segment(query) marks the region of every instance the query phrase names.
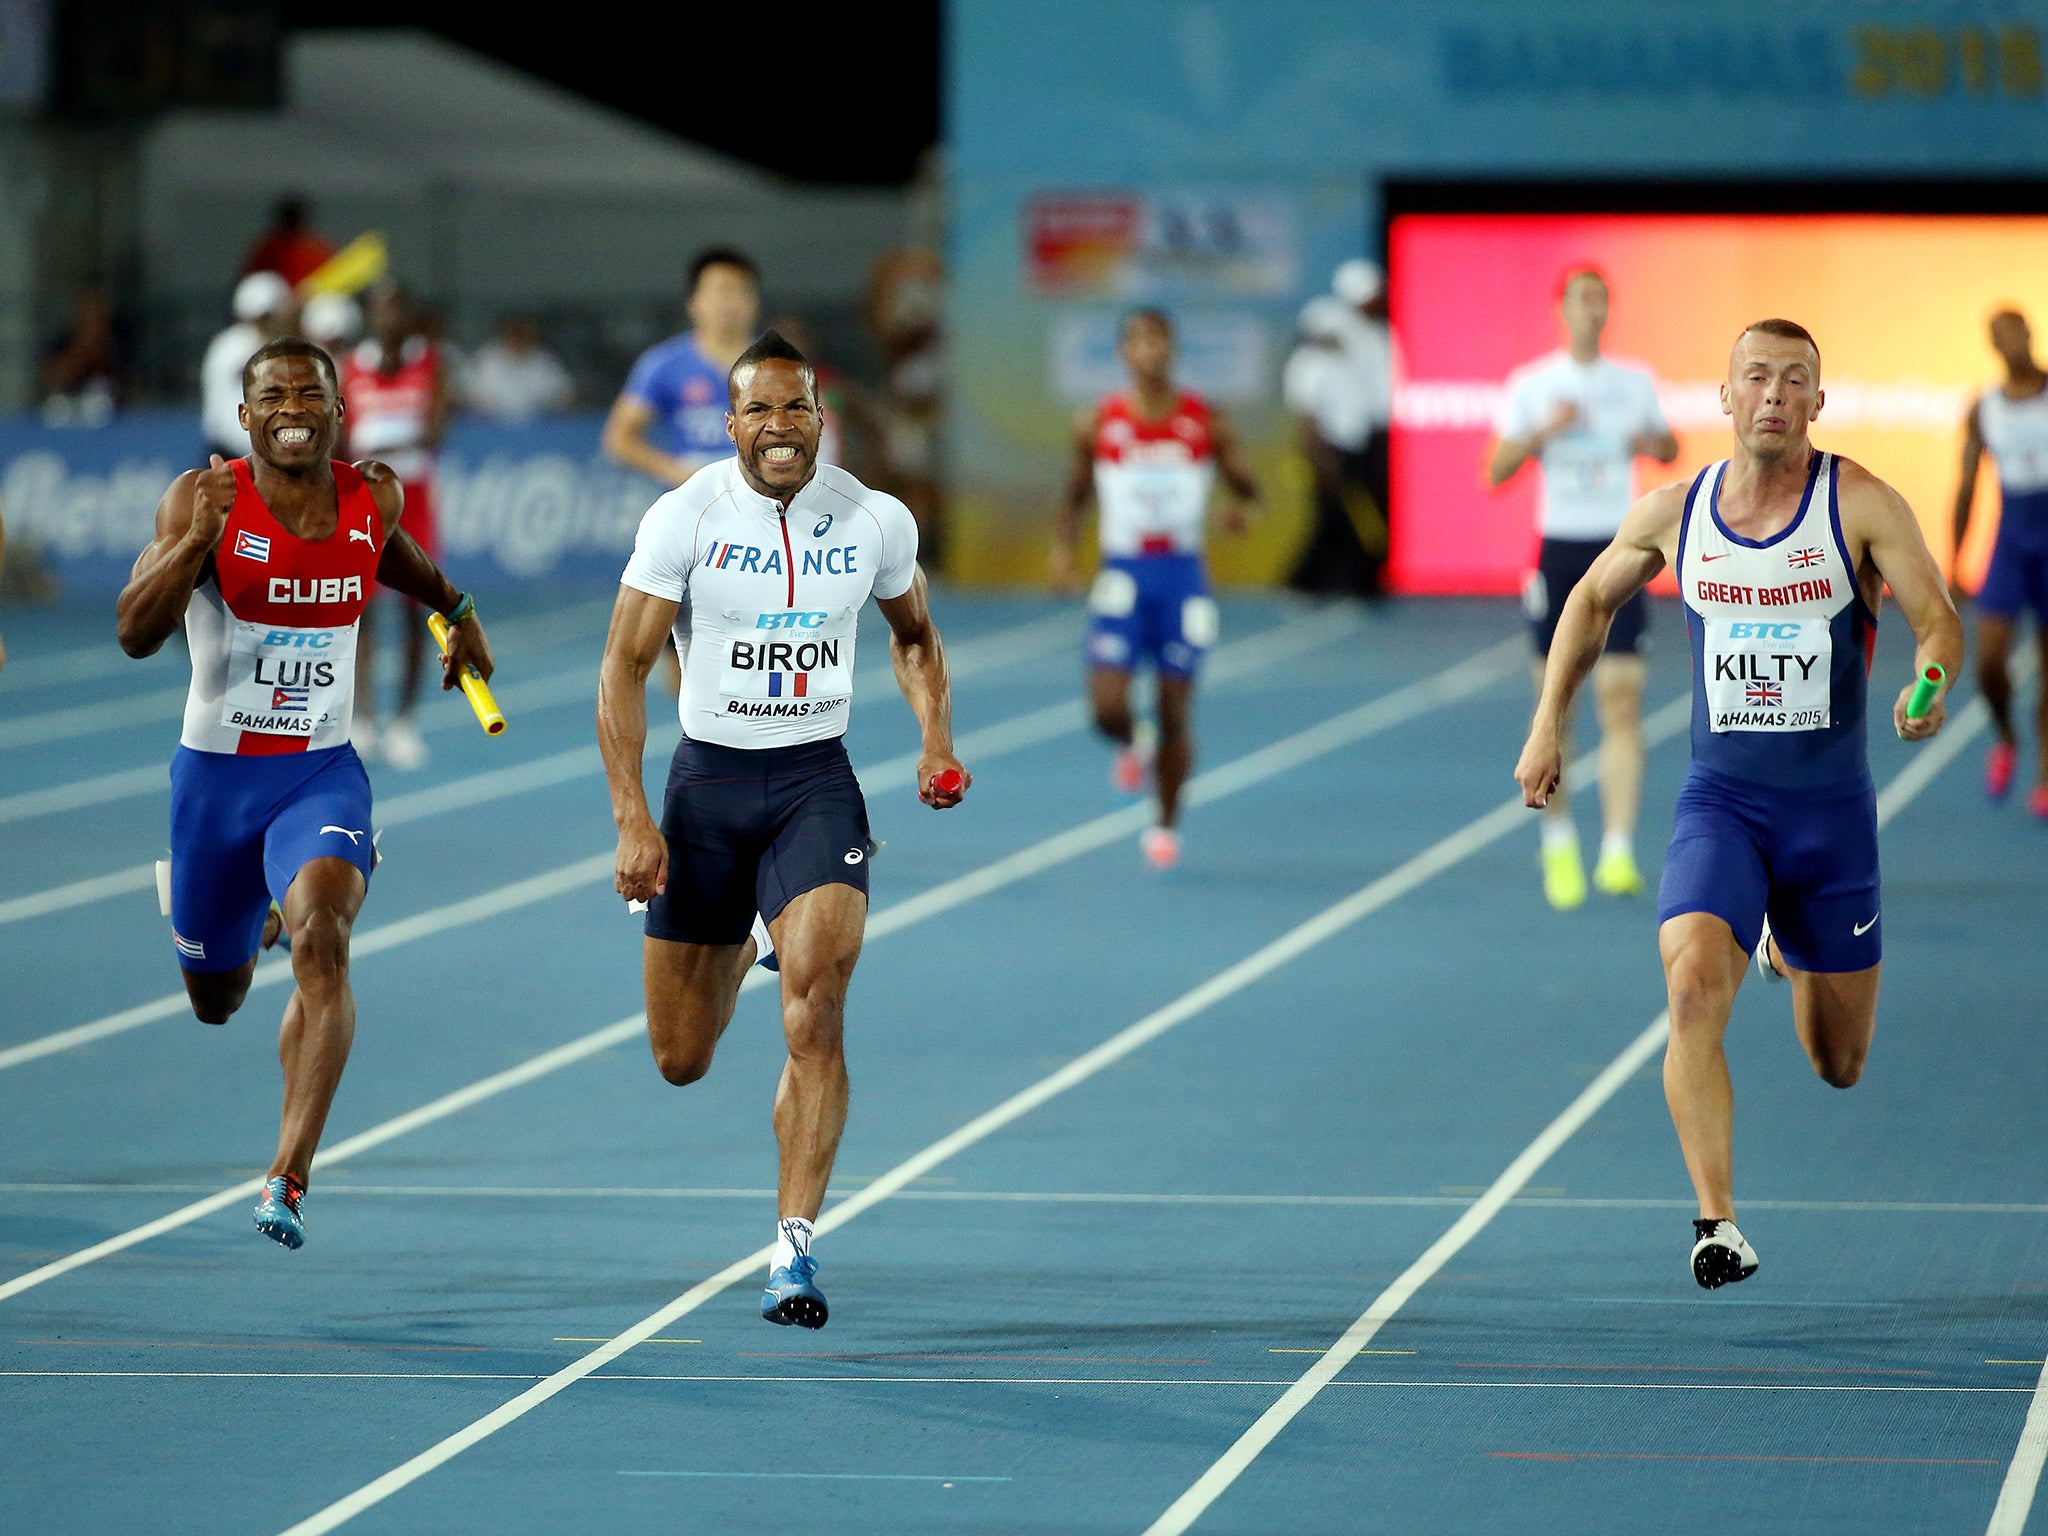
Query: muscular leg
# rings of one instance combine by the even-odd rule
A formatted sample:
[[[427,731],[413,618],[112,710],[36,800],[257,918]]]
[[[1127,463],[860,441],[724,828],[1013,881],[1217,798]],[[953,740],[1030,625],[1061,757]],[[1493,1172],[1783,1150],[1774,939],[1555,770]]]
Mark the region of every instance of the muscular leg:
[[[704,945],[649,938],[643,939],[643,975],[650,1043],[657,1066],[665,1080],[680,1087],[699,1080],[708,1072],[717,1043],[732,1019],[741,982],[757,956],[751,937],[738,945]]]
[[[1097,667],[1089,672],[1089,696],[1094,722],[1099,732],[1120,746],[1129,747],[1133,740],[1133,722],[1129,702],[1130,673],[1125,670]]]
[[[780,1153],[778,1186],[780,1215],[815,1219],[821,1208],[847,1115],[850,1089],[844,1054],[844,1004],[864,935],[867,904],[865,895],[853,887],[835,883],[817,887],[794,898],[770,925],[781,967],[783,1019],[788,1055],[774,1104],[774,1126]]]
[[[245,964],[233,971],[204,973],[188,971],[182,973],[195,1016],[202,1022],[216,1025],[225,1024],[246,1000],[258,959],[252,956]]]
[[[1695,911],[1674,916],[1660,927],[1659,937],[1669,1000],[1670,1031],[1663,1071],[1666,1098],[1703,1219],[1733,1219],[1732,1168],[1733,1090],[1722,1045],[1728,1020],[1748,959],[1724,919]]]
[[[2008,663],[2015,630],[2014,620],[2002,616],[1980,612],[1977,627],[1978,677],[1980,690],[1991,716],[1998,739],[2009,745],[2016,743],[2011,707],[2012,685]]]
[[[279,1142],[269,1176],[288,1175],[303,1187],[350,1050],[355,1026],[355,1005],[348,976],[350,932],[367,889],[362,872],[349,860],[327,857],[310,860],[295,877],[283,901],[284,920],[292,936],[292,959],[296,988],[286,1007],[278,1045],[285,1085]]]
[[[1599,753],[1604,831],[1633,837],[1638,818],[1646,754],[1640,717],[1646,666],[1639,656],[1616,654],[1603,657],[1595,666],[1592,681],[1601,736]]]
[[[1795,1030],[1817,1074],[1831,1086],[1843,1089],[1853,1086],[1860,1078],[1874,1034],[1881,965],[1849,973],[1800,972],[1787,964],[1773,939],[1771,961],[1792,980]]]
[[[1161,674],[1158,680],[1158,739],[1154,765],[1155,782],[1160,804],[1160,825],[1169,828],[1176,827],[1180,791],[1191,767],[1193,752],[1191,720],[1193,679]]]

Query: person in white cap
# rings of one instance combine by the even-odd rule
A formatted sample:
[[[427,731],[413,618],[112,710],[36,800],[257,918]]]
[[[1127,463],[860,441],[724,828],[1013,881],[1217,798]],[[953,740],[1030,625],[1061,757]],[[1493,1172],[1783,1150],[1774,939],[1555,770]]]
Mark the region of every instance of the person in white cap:
[[[335,292],[321,292],[305,300],[300,319],[301,334],[334,356],[339,356],[355,345],[363,333],[363,316],[361,307],[355,299],[346,294]]]
[[[289,331],[297,309],[293,289],[283,277],[273,271],[258,271],[241,278],[233,294],[234,323],[220,331],[208,346],[201,365],[201,424],[207,453],[229,461],[248,456],[251,442],[238,417],[244,396],[242,374],[249,359],[264,345]]]
[[[1304,420],[1304,442],[1316,474],[1316,517],[1311,536],[1288,579],[1290,587],[1312,593],[1378,597],[1387,547],[1389,494],[1388,447],[1392,409],[1393,345],[1387,324],[1383,270],[1374,262],[1358,258],[1337,268],[1329,298],[1311,301],[1301,314],[1305,345],[1291,361],[1282,387],[1290,408]]]

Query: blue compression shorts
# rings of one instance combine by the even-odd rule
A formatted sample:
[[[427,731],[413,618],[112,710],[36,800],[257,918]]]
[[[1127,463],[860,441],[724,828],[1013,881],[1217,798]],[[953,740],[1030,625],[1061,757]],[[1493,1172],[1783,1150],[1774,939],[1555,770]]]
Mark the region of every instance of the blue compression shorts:
[[[1758,784],[1692,765],[1684,778],[1659,893],[1658,920],[1698,911],[1723,918],[1745,951],[1756,949],[1765,915],[1788,964],[1800,970],[1830,973],[1859,971],[1878,964],[1881,957],[1880,886],[1875,793],[1870,781],[1789,790]]]
[[[319,857],[341,857],[355,864],[368,880],[373,861],[370,784],[353,746],[345,745],[321,750],[273,756],[242,756],[178,748],[171,762],[171,891],[173,937],[182,968],[200,973],[234,971],[256,955],[270,901],[281,902],[301,867]]]
[[[1163,677],[1192,678],[1204,653],[1217,640],[1217,609],[1208,594],[1201,557],[1187,553],[1113,558],[1105,561],[1090,595],[1089,664],[1096,669],[1129,671],[1149,661]]]

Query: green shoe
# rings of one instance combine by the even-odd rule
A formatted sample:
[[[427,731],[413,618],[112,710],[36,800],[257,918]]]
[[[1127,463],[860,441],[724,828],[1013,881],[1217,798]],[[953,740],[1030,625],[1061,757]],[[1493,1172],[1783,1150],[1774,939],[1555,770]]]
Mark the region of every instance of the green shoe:
[[[1575,844],[1542,849],[1541,858],[1545,896],[1551,907],[1561,911],[1573,910],[1582,905],[1587,897],[1587,884],[1579,849]]]
[[[1644,888],[1644,882],[1631,852],[1618,850],[1603,854],[1597,862],[1592,878],[1593,885],[1604,894],[1619,897],[1630,897],[1640,894]]]

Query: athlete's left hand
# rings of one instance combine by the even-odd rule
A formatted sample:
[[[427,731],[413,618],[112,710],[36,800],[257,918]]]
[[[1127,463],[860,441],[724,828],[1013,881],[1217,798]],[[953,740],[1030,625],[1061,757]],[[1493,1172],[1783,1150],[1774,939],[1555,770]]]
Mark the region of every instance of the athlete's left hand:
[[[973,781],[973,777],[952,753],[928,753],[920,759],[917,772],[920,799],[935,809],[947,809],[959,804]],[[959,788],[951,793],[940,793],[934,790],[932,782],[935,777],[950,770],[960,775],[961,781]]]
[[[1925,741],[1938,733],[1946,719],[1945,701],[1939,697],[1934,701],[1927,713],[1918,719],[1909,719],[1906,712],[1915,685],[1909,685],[1899,694],[1894,707],[1894,723],[1899,739],[1911,742]]]
[[[494,672],[494,662],[489,644],[480,620],[473,613],[449,629],[449,650],[443,657],[443,690],[457,688],[463,666],[474,666],[485,682],[489,682]]]

